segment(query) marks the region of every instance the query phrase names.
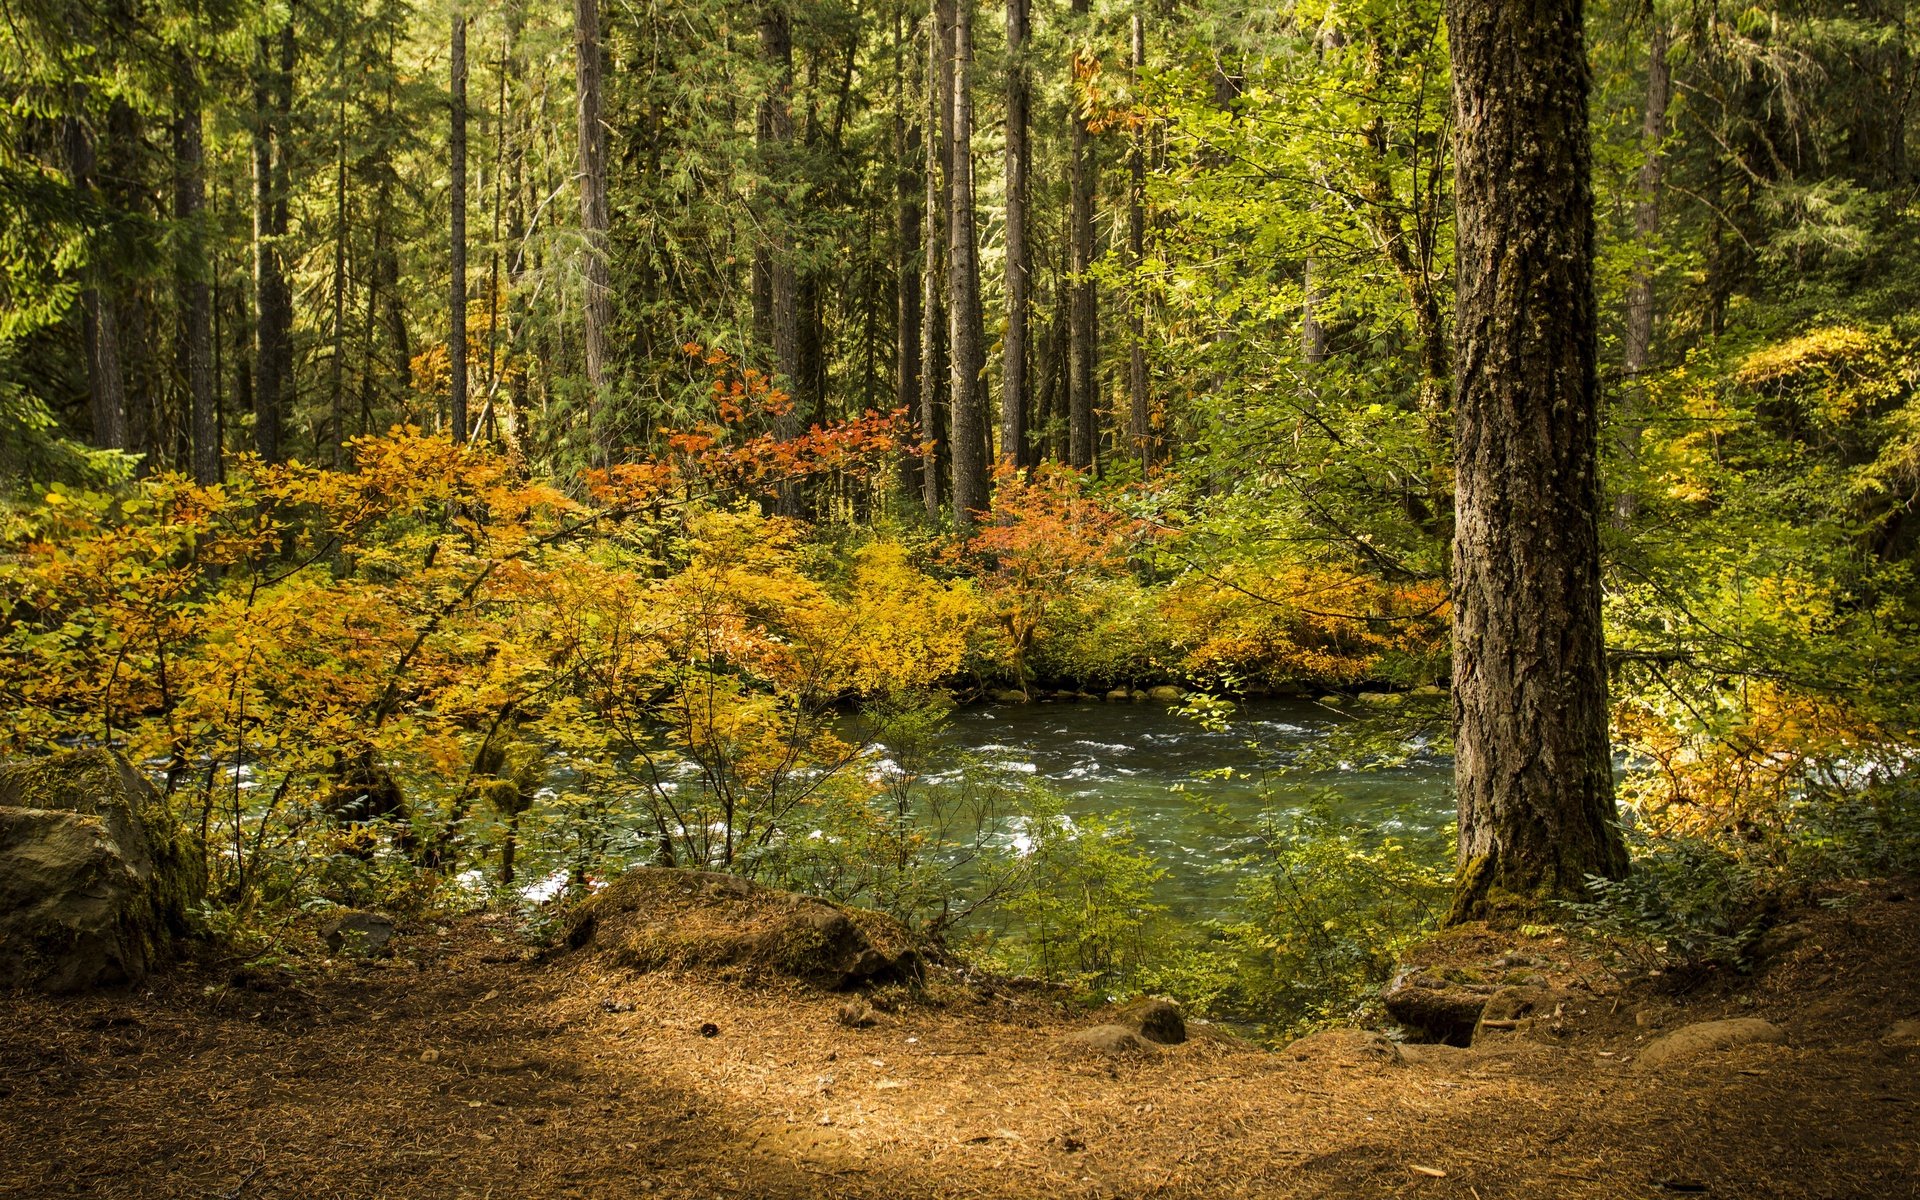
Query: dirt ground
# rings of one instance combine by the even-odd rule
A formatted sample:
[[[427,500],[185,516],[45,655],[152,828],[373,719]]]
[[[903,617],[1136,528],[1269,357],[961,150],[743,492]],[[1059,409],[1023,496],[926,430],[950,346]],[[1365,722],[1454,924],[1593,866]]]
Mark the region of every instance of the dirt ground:
[[[1479,1049],[1399,1053],[1354,1034],[1279,1053],[1205,1032],[1181,1046],[1121,1057],[1062,1047],[1060,1037],[1095,1020],[1039,993],[943,977],[920,999],[881,994],[870,1028],[845,1023],[846,997],[790,985],[743,986],[613,970],[587,953],[534,962],[502,918],[479,917],[403,930],[390,960],[319,965],[295,975],[183,966],[134,994],[62,1000],[0,996],[0,1196],[269,1198],[568,1197],[1457,1197],[1467,1200],[1658,1196],[1885,1198],[1920,1195],[1920,1050],[1885,1037],[1892,1022],[1920,1017],[1920,896],[1885,883],[1850,887],[1800,918],[1801,938],[1754,978],[1710,979],[1677,996],[1666,979],[1622,984],[1550,940],[1526,947],[1580,997],[1556,1024]],[[1688,1021],[1759,1015],[1785,1028],[1787,1045],[1748,1045],[1649,1071],[1635,1066],[1639,1047]]]

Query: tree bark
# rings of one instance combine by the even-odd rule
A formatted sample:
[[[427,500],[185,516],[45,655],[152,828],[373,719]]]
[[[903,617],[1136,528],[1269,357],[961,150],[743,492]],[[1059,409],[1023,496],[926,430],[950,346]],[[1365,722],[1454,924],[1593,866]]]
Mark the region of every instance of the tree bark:
[[[1650,36],[1648,81],[1643,118],[1642,140],[1645,156],[1638,180],[1634,225],[1635,244],[1638,256],[1628,283],[1623,355],[1623,386],[1616,421],[1616,444],[1622,463],[1629,465],[1637,458],[1645,400],[1644,375],[1649,364],[1656,319],[1654,243],[1659,230],[1663,176],[1662,146],[1665,140],[1671,80],[1668,58],[1669,32],[1663,18],[1654,12]],[[1637,506],[1637,495],[1631,487],[1622,487],[1613,504],[1616,521],[1624,523],[1631,519]]]
[[[87,367],[92,444],[102,449],[124,449],[126,445],[124,380],[119,353],[117,310],[111,290],[97,265],[90,266],[88,285],[81,294],[84,347]],[[78,112],[67,119],[65,133],[69,175],[76,192],[86,195],[94,191],[95,156],[91,130]]]
[[[1079,85],[1085,59],[1077,48],[1073,55],[1070,100],[1069,188],[1070,304],[1068,390],[1068,457],[1071,466],[1084,470],[1094,465],[1097,436],[1094,399],[1097,358],[1097,295],[1090,271],[1095,253],[1093,199],[1097,178],[1096,147],[1080,104]],[[1084,38],[1091,0],[1073,0],[1071,10],[1075,17],[1075,36]]]
[[[218,482],[221,476],[221,451],[213,359],[213,310],[202,218],[205,202],[204,142],[199,84],[191,61],[182,51],[176,62],[174,88],[174,217],[180,232],[176,272],[179,311],[178,370],[187,385],[192,474],[202,485]]]
[[[457,13],[452,22],[450,69],[451,74],[449,155],[450,163],[450,272],[448,353],[450,373],[450,433],[456,445],[465,443],[468,437],[467,302],[467,248],[466,225],[467,183],[467,102],[468,80],[466,46],[467,17]]]
[[[789,223],[792,216],[784,196],[769,206],[764,218],[769,234],[764,252],[773,371],[776,384],[796,399],[801,389],[798,280],[793,261]],[[790,18],[783,2],[776,0],[763,7],[759,29],[762,57],[771,69],[767,94],[762,98],[758,120],[758,136],[764,168],[777,189],[790,181],[788,155],[793,136],[791,101],[793,69],[793,45]],[[781,437],[795,437],[804,427],[798,402],[777,425]]]
[[[943,255],[933,249],[942,245],[947,213],[947,158],[951,105],[949,63],[951,33],[943,0],[929,0],[927,28],[927,114],[925,185],[926,252],[922,277],[922,294],[920,430],[926,448],[922,473],[922,502],[929,518],[937,519],[942,511],[944,470],[948,462],[948,442],[945,428],[946,394],[949,389],[943,280]]]
[[[949,259],[953,497],[955,527],[966,528],[987,503],[987,427],[981,375],[984,357],[971,146],[972,126],[972,14],[975,0],[956,0],[955,11],[954,59],[952,68],[954,103],[950,139],[950,182]]]
[[[1628,866],[1613,799],[1600,602],[1592,204],[1581,0],[1449,0],[1448,19],[1455,86],[1458,296],[1456,324],[1457,520],[1453,560],[1455,756],[1459,811],[1459,871],[1450,922],[1538,909],[1550,900],[1583,894],[1587,875],[1620,876]]]
[[[612,320],[609,263],[609,212],[607,194],[605,131],[601,116],[602,67],[598,0],[574,0],[574,24],[578,136],[582,230],[586,246],[584,348],[590,403],[591,445],[597,461],[609,462],[614,437],[607,411],[606,337]]]
[[[1008,49],[1005,162],[1005,261],[1006,327],[1003,342],[1001,429],[1001,458],[1016,466],[1032,466],[1033,454],[1028,444],[1027,415],[1030,409],[1028,368],[1031,289],[1027,223],[1031,155],[1029,139],[1030,89],[1027,59],[1031,0],[1006,0],[1006,33]]]
[[[252,133],[254,278],[255,294],[255,365],[253,393],[256,450],[265,461],[276,462],[284,458],[283,425],[290,412],[293,387],[293,303],[285,265],[285,240],[288,232],[292,93],[296,46],[291,11],[279,32],[257,38],[254,80],[254,126]]]
[[[1141,462],[1143,474],[1159,460],[1150,425],[1150,401],[1146,345],[1146,298],[1143,280],[1146,220],[1145,213],[1145,134],[1135,129],[1129,149],[1129,262],[1134,278],[1130,327],[1129,380],[1129,438]],[[1145,65],[1143,24],[1138,10],[1131,18],[1131,63],[1135,77]]]
[[[897,160],[896,197],[896,294],[895,405],[915,420],[919,419],[921,371],[921,279],[923,254],[921,222],[922,195],[919,124],[911,110],[904,67],[900,60],[904,51],[899,13],[895,16],[897,111],[894,123]],[[913,470],[909,481],[919,485],[923,463]]]

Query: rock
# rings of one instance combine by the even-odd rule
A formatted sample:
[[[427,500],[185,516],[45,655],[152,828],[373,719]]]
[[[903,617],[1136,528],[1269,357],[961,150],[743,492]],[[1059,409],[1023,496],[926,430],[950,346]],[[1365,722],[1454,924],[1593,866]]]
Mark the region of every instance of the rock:
[[[1168,685],[1160,685],[1148,689],[1148,694],[1151,700],[1164,704],[1176,704],[1182,699],[1184,693],[1179,687]]]
[[[1392,1018],[1427,1038],[1459,1046],[1470,1046],[1482,1012],[1495,987],[1462,976],[1466,973],[1416,970],[1401,973],[1381,994],[1385,1007]]]
[[[1880,1040],[1883,1045],[1898,1047],[1920,1047],[1920,1020],[1907,1019],[1895,1022],[1887,1028]]]
[[[1102,697],[1094,693],[1080,692],[1075,694],[1075,698],[1078,703],[1083,703],[1090,704],[1102,702]]]
[[[1130,702],[1137,704],[1149,702],[1151,698],[1148,692],[1144,690],[1135,689],[1130,694]]]
[[[1125,1005],[1115,1016],[1115,1023],[1133,1029],[1149,1040],[1164,1045],[1180,1044],[1187,1040],[1186,1024],[1178,1006],[1167,1000],[1156,998],[1144,998]]]
[[[1288,1045],[1282,1053],[1286,1058],[1343,1067],[1396,1065],[1403,1061],[1400,1046],[1376,1031],[1347,1028],[1333,1028],[1299,1039]]]
[[[1009,689],[993,689],[988,693],[991,700],[996,704],[1013,705],[1022,705],[1030,703],[1030,698],[1024,691]]]
[[[921,960],[905,928],[891,918],[872,910],[848,909],[718,872],[644,867],[629,871],[581,905],[567,934],[567,946],[592,953],[613,965],[639,971],[709,969],[730,980],[769,974],[796,978],[835,990],[917,976]]]
[[[330,951],[361,958],[372,958],[392,953],[388,947],[397,929],[393,919],[381,913],[349,910],[334,916],[321,926],[321,936]]]
[[[1337,707],[1346,703],[1347,699],[1343,696],[1332,694],[1326,694],[1319,697],[1317,702],[1324,706],[1333,707]]]
[[[1157,1045],[1132,1028],[1118,1024],[1104,1024],[1074,1032],[1061,1039],[1062,1043],[1071,1048],[1114,1054],[1154,1053],[1158,1051]]]
[[[1385,692],[1360,692],[1357,697],[1359,703],[1372,707],[1398,707],[1403,703],[1405,698],[1402,694]]]
[[[1807,940],[1811,931],[1803,924],[1793,922],[1775,926],[1762,933],[1753,944],[1754,957],[1763,960],[1777,958],[1793,950]]]
[[[1690,1024],[1654,1040],[1642,1049],[1635,1064],[1637,1068],[1646,1069],[1683,1062],[1704,1054],[1751,1044],[1785,1044],[1785,1033],[1774,1024],[1759,1018],[1736,1018]]]
[[[1105,700],[1109,703],[1131,703],[1131,693],[1129,689],[1123,688],[1115,688],[1106,693]]]
[[[117,752],[85,750],[0,765],[0,979],[58,992],[140,981],[170,953],[174,939],[189,932],[189,914],[201,896],[201,859],[151,786]]]
[[[1435,685],[1421,685],[1410,690],[1410,696],[1429,699],[1448,696],[1448,690]]]
[[[1472,1034],[1472,1044],[1479,1047],[1487,1037],[1509,1037],[1532,1032],[1538,1023],[1555,1019],[1568,998],[1566,993],[1548,987],[1530,984],[1503,986],[1487,998]]]

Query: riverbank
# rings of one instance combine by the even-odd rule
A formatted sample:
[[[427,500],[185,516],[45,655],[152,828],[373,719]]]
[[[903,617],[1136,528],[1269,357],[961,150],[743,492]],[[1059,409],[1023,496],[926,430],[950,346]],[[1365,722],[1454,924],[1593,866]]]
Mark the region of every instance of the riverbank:
[[[1403,1050],[1374,1037],[1340,1034],[1275,1053],[1223,1035],[1116,1055],[1072,1048],[1062,1038],[1100,1019],[1045,993],[937,971],[922,995],[882,987],[863,1005],[792,983],[727,984],[694,975],[634,974],[580,953],[539,961],[501,915],[402,929],[391,957],[363,963],[300,957],[294,971],[187,965],[128,995],[13,999],[0,1048],[0,1197],[180,1197],[864,1197],[1425,1196],[1598,1198],[1703,1192],[1734,1197],[1892,1197],[1916,1195],[1917,1050],[1888,1028],[1920,1014],[1920,892],[1885,883],[1837,886],[1793,922],[1800,933],[1752,977],[1711,978],[1682,993],[1608,971],[1556,939],[1488,935],[1580,999],[1546,1023],[1466,1049]],[[1643,1069],[1638,1056],[1656,1038],[1693,1022],[1759,1016],[1781,1029],[1785,1043],[1744,1045]]]

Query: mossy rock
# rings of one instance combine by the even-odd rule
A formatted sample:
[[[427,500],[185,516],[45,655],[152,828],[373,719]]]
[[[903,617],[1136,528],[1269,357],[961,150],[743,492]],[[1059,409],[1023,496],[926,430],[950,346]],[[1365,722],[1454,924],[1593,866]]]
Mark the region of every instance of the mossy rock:
[[[717,872],[645,867],[630,871],[582,905],[567,935],[568,946],[634,971],[705,970],[724,978],[787,977],[834,989],[898,981],[918,974],[921,960],[904,926],[881,913],[836,905]]]
[[[57,992],[138,981],[170,953],[173,940],[189,932],[191,911],[201,898],[201,857],[152,787],[117,752],[85,750],[0,765],[0,977]]]

